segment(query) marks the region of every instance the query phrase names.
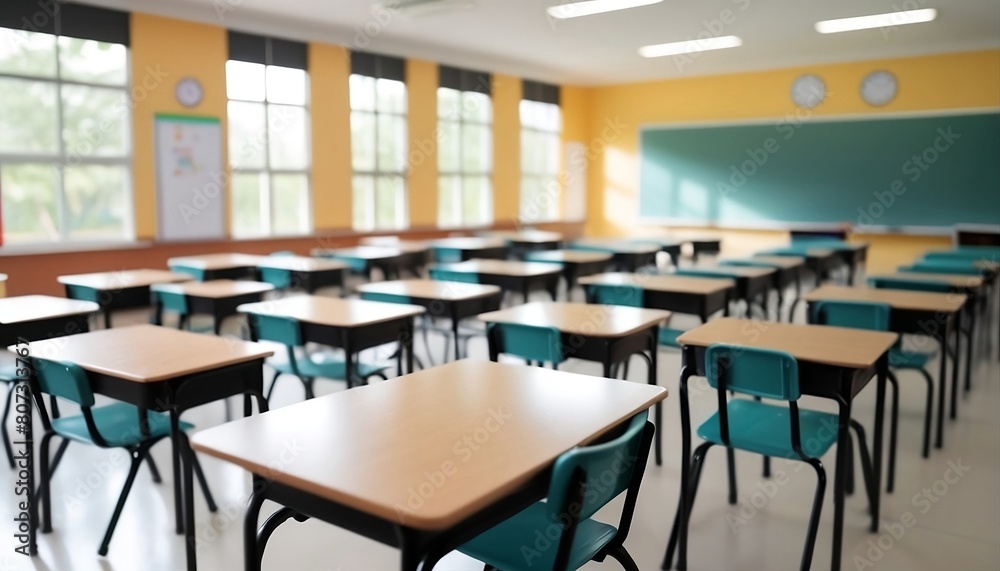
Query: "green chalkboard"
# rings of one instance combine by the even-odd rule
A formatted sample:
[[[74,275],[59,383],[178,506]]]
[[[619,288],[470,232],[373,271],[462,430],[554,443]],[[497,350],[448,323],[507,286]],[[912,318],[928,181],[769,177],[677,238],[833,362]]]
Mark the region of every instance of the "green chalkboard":
[[[763,124],[643,127],[641,134],[641,170],[640,213],[644,219],[666,222],[758,227],[837,223],[845,222],[862,227],[949,226],[959,223],[1000,224],[1000,113],[982,113],[913,117],[882,116],[863,120],[823,120],[791,117]]]

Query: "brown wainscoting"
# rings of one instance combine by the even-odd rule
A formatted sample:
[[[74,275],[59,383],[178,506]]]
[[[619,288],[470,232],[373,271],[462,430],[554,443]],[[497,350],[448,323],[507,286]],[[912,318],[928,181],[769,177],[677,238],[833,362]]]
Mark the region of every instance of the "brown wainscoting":
[[[64,295],[63,287],[55,280],[59,275],[146,268],[166,268],[166,261],[171,257],[226,252],[235,252],[261,255],[280,250],[290,250],[305,256],[315,247],[332,248],[354,246],[362,236],[395,235],[408,240],[425,240],[457,234],[471,235],[484,229],[468,230],[460,229],[414,228],[400,232],[357,233],[349,230],[331,230],[304,237],[251,240],[228,240],[163,243],[152,242],[108,249],[29,254],[0,254],[0,272],[8,275],[7,296],[35,294]],[[561,232],[568,239],[579,237],[583,232],[584,222],[554,222],[532,225],[536,229]],[[492,230],[511,230],[516,226],[512,223],[493,225]]]

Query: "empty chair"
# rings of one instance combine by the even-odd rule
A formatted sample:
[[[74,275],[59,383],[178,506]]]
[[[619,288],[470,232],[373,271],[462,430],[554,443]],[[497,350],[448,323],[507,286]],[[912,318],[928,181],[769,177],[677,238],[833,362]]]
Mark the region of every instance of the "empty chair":
[[[323,378],[346,381],[348,388],[353,387],[353,380],[348,374],[345,359],[328,353],[310,354],[305,349],[301,332],[301,326],[298,321],[289,317],[255,314],[249,316],[252,337],[255,341],[260,340],[276,342],[285,346],[286,352],[284,356],[277,354],[265,362],[276,371],[266,396],[269,400],[282,373],[297,376],[304,386],[306,399],[314,398],[313,384],[316,378]],[[384,372],[387,367],[363,363],[358,360],[353,373],[365,382],[373,375],[386,379]]]
[[[794,357],[784,352],[725,344],[714,344],[707,349],[705,359],[706,376],[711,387],[717,390],[718,411],[698,427],[697,434],[706,441],[694,451],[691,466],[691,482],[687,497],[687,510],[690,518],[706,454],[713,445],[809,463],[816,472],[817,482],[800,567],[807,570],[810,566],[826,487],[826,474],[820,459],[836,442],[836,435],[827,428],[839,424],[838,415],[799,408],[797,402],[800,396],[798,365]],[[850,422],[857,432],[865,470],[866,487],[871,501],[870,464],[863,429],[854,421]],[[679,530],[681,512],[679,507],[663,565],[664,570],[670,568]],[[786,402],[788,406],[772,404],[741,398],[727,399],[727,391]]]
[[[292,272],[287,269],[262,266],[259,269],[260,281],[273,285],[276,290],[286,290],[292,286]]]
[[[513,355],[526,360],[529,365],[536,361],[542,366],[549,362],[554,370],[566,359],[562,346],[561,332],[557,328],[509,323],[489,323],[486,334],[496,341],[490,345],[498,348],[498,353]]]
[[[574,449],[563,454],[555,461],[546,501],[536,503],[459,547],[459,551],[486,564],[486,568],[495,570],[536,569],[540,571],[565,571],[578,569],[591,560],[602,561],[609,556],[617,560],[627,570],[638,571],[638,567],[624,547],[627,537],[649,451],[654,427],[646,420],[647,412],[643,411],[628,421],[624,433],[607,442]],[[624,492],[626,496],[617,527],[591,519],[596,512]],[[551,549],[535,550],[537,530],[542,530],[551,542]],[[621,458],[635,458],[634,462],[622,462]]]
[[[121,402],[95,407],[95,400],[86,372],[76,364],[35,358],[31,360],[35,378],[32,386],[44,430],[40,451],[40,484],[39,499],[43,508],[41,521],[43,534],[51,531],[51,479],[70,440],[103,448],[123,448],[129,453],[131,460],[130,469],[98,553],[106,556],[113,533],[138,470],[144,459],[149,466],[154,482],[159,483],[161,478],[149,451],[152,446],[170,435],[170,419],[166,413],[147,412],[145,426],[141,426],[138,410],[135,406]],[[195,452],[187,450],[194,470],[211,512],[217,510]],[[78,404],[81,413],[74,416],[61,416],[55,404],[57,397]],[[187,449],[188,441],[185,432],[195,428],[187,422],[179,422],[181,445]],[[52,438],[57,436],[63,439],[51,463],[49,453]],[[50,418],[40,393],[51,395],[53,404]]]
[[[162,323],[162,312],[165,311],[177,314],[178,318],[178,329],[187,330],[204,333],[214,331],[211,326],[202,326],[196,327],[192,326],[190,319],[191,315],[186,294],[182,292],[171,291],[153,286],[151,291],[156,309],[158,313],[160,322]]]

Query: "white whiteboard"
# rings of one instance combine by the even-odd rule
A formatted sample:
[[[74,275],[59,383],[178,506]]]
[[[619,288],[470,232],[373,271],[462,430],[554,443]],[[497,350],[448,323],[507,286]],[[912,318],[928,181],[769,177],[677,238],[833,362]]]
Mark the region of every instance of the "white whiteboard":
[[[154,128],[157,208],[158,217],[157,236],[158,241],[182,241],[225,238],[224,210],[224,195],[229,176],[222,163],[222,145],[220,121],[216,118],[174,115],[156,115]]]

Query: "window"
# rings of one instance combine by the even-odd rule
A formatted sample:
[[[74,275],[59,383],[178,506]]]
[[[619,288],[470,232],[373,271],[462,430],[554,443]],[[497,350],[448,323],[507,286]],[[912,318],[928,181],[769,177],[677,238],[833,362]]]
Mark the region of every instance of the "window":
[[[37,2],[6,0],[0,7],[0,196],[5,244],[29,244],[128,240],[134,237],[131,197],[131,106],[129,88],[128,13],[77,5],[63,5],[51,15],[40,11]]]
[[[441,66],[439,75],[438,106],[439,226],[446,227],[486,226],[492,222],[492,109],[490,75]]]
[[[351,139],[353,178],[353,227],[358,230],[402,229],[408,225],[406,180],[407,170],[407,97],[404,63],[401,59],[353,51],[351,58],[350,92],[351,112]]]
[[[558,86],[528,81],[524,81],[524,95],[519,108],[521,127],[521,161],[522,175],[520,205],[521,220],[527,222],[553,221],[559,217],[559,179],[561,130],[562,126]]]
[[[234,237],[282,236],[308,234],[312,229],[310,181],[311,147],[308,73],[305,44],[235,32],[229,32],[230,59],[226,65],[228,105],[229,161],[232,172],[232,233]]]

